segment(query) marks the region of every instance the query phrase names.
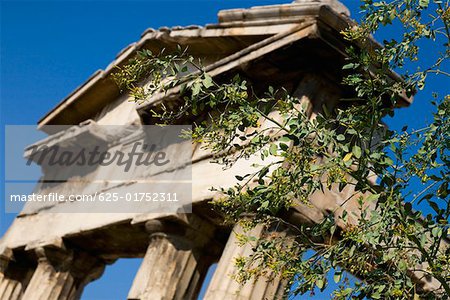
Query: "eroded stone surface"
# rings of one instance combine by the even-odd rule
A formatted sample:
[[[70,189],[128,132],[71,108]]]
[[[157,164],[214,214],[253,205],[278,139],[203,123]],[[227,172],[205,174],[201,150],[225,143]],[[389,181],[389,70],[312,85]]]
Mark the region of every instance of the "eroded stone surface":
[[[262,279],[241,286],[228,275],[235,273],[233,261],[236,255],[251,254],[251,246],[238,247],[234,236],[207,202],[218,196],[210,187],[232,187],[236,182],[235,175],[250,173],[252,164],[260,162],[259,158],[238,161],[232,168],[225,170],[219,165],[211,163],[212,155],[195,145],[192,158],[192,190],[193,214],[171,213],[61,213],[52,204],[43,211],[30,207],[21,213],[1,240],[0,299],[77,299],[87,283],[100,277],[105,264],[121,257],[145,257],[129,294],[128,299],[195,299],[208,266],[215,259],[219,264],[207,293],[206,299],[279,299],[284,286],[280,277],[268,282]],[[101,125],[119,125],[148,124],[154,122],[149,111],[164,101],[168,103],[176,100],[177,88],[140,105],[129,102],[127,95],[120,94],[110,76],[115,67],[123,64],[139,50],[145,48],[157,52],[164,48],[169,51],[177,46],[188,47],[195,57],[202,58],[212,76],[229,76],[237,72],[247,77],[257,88],[264,89],[269,85],[282,86],[308,106],[307,113],[313,118],[324,105],[335,106],[342,93],[340,73],[345,45],[337,33],[350,24],[349,12],[340,2],[332,0],[299,0],[289,4],[230,10],[219,12],[219,23],[205,26],[163,28],[144,32],[140,41],[125,48],[105,71],[98,71],[83,85],[45,116],[39,123],[39,127],[50,124],[75,125],[90,119]],[[340,192],[335,187],[322,193],[317,193],[310,199],[312,205],[297,204],[287,216],[287,220],[295,224],[316,223],[332,212],[339,218],[345,202],[345,209],[358,213],[355,200],[346,201],[354,191],[345,189]],[[70,180],[52,187],[54,191],[65,192],[96,189],[88,184]],[[83,178],[93,182],[97,179],[94,171]],[[119,188],[112,182],[107,182],[104,188]],[[17,268],[14,256],[26,264]],[[257,236],[263,232],[260,226],[252,232]],[[164,225],[169,223],[175,224],[176,231]],[[48,134],[62,134],[49,129]],[[271,125],[262,119],[263,127]],[[152,177],[149,172],[142,177]],[[347,224],[337,224],[344,229]]]

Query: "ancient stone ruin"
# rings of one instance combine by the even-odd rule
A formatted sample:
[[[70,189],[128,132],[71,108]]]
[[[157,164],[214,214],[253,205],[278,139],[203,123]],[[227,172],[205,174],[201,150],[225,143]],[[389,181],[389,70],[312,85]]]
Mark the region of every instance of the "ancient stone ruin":
[[[194,145],[192,152],[192,212],[164,212],[68,213],[60,212],[58,204],[42,207],[26,205],[0,242],[1,265],[0,282],[0,299],[55,299],[79,299],[86,285],[100,277],[106,265],[120,258],[144,257],[128,295],[128,299],[196,299],[210,264],[219,263],[207,290],[205,299],[279,299],[285,287],[281,279],[267,281],[262,278],[241,286],[230,276],[234,271],[233,257],[252,252],[250,246],[238,247],[233,231],[242,231],[239,227],[233,229],[223,225],[221,217],[211,209],[209,202],[216,195],[209,187],[230,187],[236,182],[235,175],[245,173],[254,160],[242,160],[228,170],[210,162],[212,156]],[[97,125],[150,125],[155,122],[150,113],[159,103],[173,100],[171,95],[136,105],[128,100],[127,94],[121,94],[111,77],[116,67],[124,64],[140,50],[147,49],[157,52],[164,48],[168,52],[175,50],[177,46],[188,47],[190,55],[201,58],[211,76],[226,78],[237,73],[244,74],[257,87],[282,86],[308,104],[308,111],[312,118],[325,105],[334,106],[348,91],[341,86],[341,68],[344,61],[346,43],[338,33],[350,24],[348,9],[336,0],[301,0],[288,4],[219,11],[217,24],[169,28],[149,29],[143,33],[140,40],[123,49],[105,70],[99,70],[39,121],[38,127],[49,135],[51,142],[79,143],[83,134],[94,135]],[[314,195],[311,200],[312,206],[300,205],[294,207],[287,219],[293,223],[316,223],[333,210],[338,214],[343,201],[353,191],[345,190],[341,192],[331,191]],[[50,187],[61,194],[70,190],[77,179],[69,178],[66,182]],[[352,210],[353,201],[348,201],[343,208]],[[265,234],[257,226],[251,234]],[[63,129],[47,125],[69,125]],[[82,184],[75,187],[82,190],[86,187]],[[113,184],[105,189],[117,189]],[[406,98],[403,104],[409,105]],[[78,203],[67,203],[74,206]]]

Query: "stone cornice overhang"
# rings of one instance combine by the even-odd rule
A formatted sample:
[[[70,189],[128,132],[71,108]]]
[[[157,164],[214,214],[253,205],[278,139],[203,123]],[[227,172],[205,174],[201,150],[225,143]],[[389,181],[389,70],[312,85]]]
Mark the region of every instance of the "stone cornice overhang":
[[[214,63],[205,67],[205,71],[212,77],[218,76],[237,69],[242,65],[249,63],[254,60],[262,57],[266,54],[281,48],[301,39],[313,36],[317,31],[317,27],[315,23],[310,21],[297,26],[285,32],[280,33],[259,42]],[[142,103],[137,106],[138,113],[143,113],[150,108],[155,106],[164,101],[176,99],[185,81],[180,81],[179,85],[163,93],[154,95],[148,102]]]
[[[123,65],[136,55],[139,50],[148,49],[156,51],[170,48],[175,50],[177,45],[188,46],[190,44],[205,45],[208,50],[212,46],[217,51],[233,53],[251,44],[296,25],[291,22],[275,22],[268,24],[238,25],[209,24],[203,27],[193,25],[184,27],[177,26],[172,28],[162,27],[157,30],[147,29],[141,36],[139,41],[131,44],[119,52],[115,60],[109,64],[105,70],[96,70],[83,84],[78,87],[38,121],[38,128],[45,131],[51,129],[43,127],[47,125],[76,125],[90,117],[96,112],[119,96],[119,91],[111,77],[117,66]],[[89,103],[89,108],[83,105]]]
[[[308,13],[315,13],[315,18],[297,19],[297,25],[285,31],[269,37],[244,49],[205,67],[205,71],[213,77],[236,71],[240,68],[249,64],[253,61],[262,59],[267,55],[275,51],[289,47],[306,39],[313,39],[321,41],[324,46],[328,46],[330,51],[335,51],[334,56],[342,58],[347,57],[345,49],[351,44],[342,38],[340,32],[355,23],[345,15],[338,14],[327,6],[321,6],[314,10],[308,10]],[[185,81],[180,81],[179,86],[171,89],[162,94],[155,94],[149,101],[139,104],[137,107],[138,112],[143,115],[154,107],[163,102],[177,99],[182,85]],[[404,95],[397,104],[398,107],[409,106],[412,100]],[[372,39],[367,42],[368,46],[375,48],[382,46]],[[392,72],[388,76],[394,81],[399,81],[402,79],[396,73]],[[261,20],[243,22],[248,25]],[[243,24],[241,20],[234,25]],[[225,23],[230,26],[233,22]],[[273,14],[279,10],[274,9]],[[341,82],[335,82],[338,86]]]
[[[69,95],[38,122],[38,128],[47,132],[52,129],[44,125],[75,125],[95,116],[103,107],[115,100],[121,95],[111,77],[116,67],[124,64],[140,50],[149,49],[155,51],[176,49],[176,45],[188,46],[190,50],[194,52],[208,49],[212,52],[222,53],[222,57],[207,67],[207,71],[213,76],[231,71],[246,62],[254,60],[281,47],[297,42],[303,39],[319,39],[332,48],[338,54],[345,57],[345,48],[347,43],[338,32],[353,24],[352,20],[347,16],[339,13],[322,3],[308,3],[255,7],[248,9],[221,11],[219,15],[220,23],[207,25],[203,27],[198,26],[176,27],[171,28],[163,27],[158,30],[150,29],[144,32],[140,40],[127,47],[119,53],[116,59],[104,70],[98,70],[83,84]],[[165,95],[157,97],[148,103],[152,105],[161,98],[172,97],[177,88]],[[406,106],[410,103],[410,99],[404,98],[399,106]],[[400,78],[393,73],[391,77],[396,81]],[[146,105],[140,105],[137,110],[142,111]],[[373,45],[377,45],[375,41],[369,41]]]
[[[243,48],[249,44],[254,43],[255,39],[254,35],[250,32],[248,36],[240,37],[236,37],[229,35],[212,37],[210,30],[203,28],[192,29],[188,29],[169,31],[162,30],[156,31],[146,31],[142,37],[138,42],[132,44],[120,52],[115,60],[104,70],[98,70],[91,75],[86,82],[77,88],[64,99],[38,122],[38,128],[46,131],[45,125],[75,125],[91,117],[106,105],[115,100],[120,96],[119,90],[110,76],[115,72],[115,67],[123,65],[130,59],[136,55],[137,51],[145,49],[150,49],[156,52],[165,49],[171,48],[175,50],[176,45],[187,45],[186,40],[193,41],[211,37],[208,43],[218,49],[226,42],[222,41],[226,39],[233,41],[238,49]],[[259,35],[263,37],[272,34],[269,32]],[[257,40],[262,37],[256,37]]]

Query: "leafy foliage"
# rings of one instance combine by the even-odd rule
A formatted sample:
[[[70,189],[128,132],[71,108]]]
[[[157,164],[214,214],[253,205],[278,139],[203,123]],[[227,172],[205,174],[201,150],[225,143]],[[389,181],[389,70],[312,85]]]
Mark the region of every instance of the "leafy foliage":
[[[385,128],[381,120],[392,113],[399,100],[423,88],[430,73],[449,76],[441,67],[448,63],[450,10],[448,2],[423,0],[400,0],[376,2],[365,0],[362,6],[364,20],[341,34],[353,44],[348,49],[348,64],[342,67],[351,73],[342,82],[354,90],[356,99],[349,105],[326,109],[312,119],[306,102],[288,94],[285,90],[269,87],[265,93],[254,92],[251,84],[237,76],[227,82],[216,82],[203,66],[185,51],[170,55],[141,52],[136,60],[118,70],[116,80],[121,88],[130,92],[135,101],[148,101],[160,95],[176,93],[179,99],[177,111],[165,107],[155,114],[162,122],[169,123],[187,115],[194,116],[195,121],[192,138],[217,156],[216,162],[230,168],[237,160],[259,156],[262,163],[254,164],[254,172],[237,176],[237,185],[227,189],[215,187],[224,196],[214,203],[230,222],[243,222],[247,224],[264,224],[268,229],[280,225],[289,228],[290,236],[272,236],[258,241],[253,256],[239,258],[236,265],[241,271],[235,278],[241,282],[267,274],[280,274],[293,285],[288,293],[297,294],[326,288],[328,273],[334,272],[333,279],[339,286],[332,296],[337,299],[357,298],[388,299],[448,299],[450,292],[450,248],[448,243],[450,207],[450,139],[450,95],[432,95],[436,111],[429,126],[418,130],[394,132]],[[354,191],[336,210],[327,212],[321,221],[292,225],[286,219],[287,213],[299,206],[314,207],[310,201],[313,195],[330,190],[342,191],[346,189]],[[399,40],[384,41],[383,47],[377,46],[370,37],[382,26],[402,26],[404,34]],[[442,44],[432,64],[426,67],[418,58],[423,39]],[[441,287],[434,291],[423,284],[425,275]],[[346,270],[363,280],[355,284],[341,270]],[[410,185],[423,186],[422,190],[410,196]],[[406,66],[418,64],[422,67],[409,74]],[[357,206],[347,211],[345,204],[351,200]],[[314,249],[314,254],[308,255],[306,249]],[[417,206],[430,213],[423,215]],[[403,73],[401,79],[392,70]]]

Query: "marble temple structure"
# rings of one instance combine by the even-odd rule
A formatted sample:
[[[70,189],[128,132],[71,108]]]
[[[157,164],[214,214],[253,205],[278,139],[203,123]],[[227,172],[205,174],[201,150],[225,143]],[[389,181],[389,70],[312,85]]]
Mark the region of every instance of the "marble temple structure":
[[[212,210],[209,201],[217,195],[210,187],[229,187],[236,183],[235,175],[245,173],[255,161],[251,159],[240,161],[226,171],[219,165],[211,164],[211,155],[197,146],[192,146],[192,213],[169,212],[159,213],[124,212],[110,213],[66,213],[57,211],[58,204],[44,208],[25,207],[0,241],[0,300],[42,300],[79,299],[85,286],[102,276],[105,267],[121,258],[144,257],[128,294],[128,300],[196,299],[209,267],[214,263],[218,265],[206,291],[205,300],[231,299],[248,300],[280,299],[284,289],[284,281],[276,278],[268,281],[261,278],[241,286],[230,276],[235,272],[233,261],[237,256],[251,253],[251,246],[240,247],[233,232],[243,230],[239,227],[224,226],[221,216]],[[336,0],[301,0],[286,4],[227,10],[218,12],[218,23],[204,26],[168,27],[146,30],[138,41],[124,48],[105,70],[98,70],[85,82],[58,104],[39,121],[38,128],[55,139],[76,140],[80,135],[70,133],[71,128],[92,133],[98,125],[152,125],[155,121],[150,112],[163,103],[176,103],[176,92],[139,104],[127,101],[129,96],[120,92],[112,78],[117,66],[123,65],[140,50],[148,49],[156,53],[163,49],[167,52],[173,51],[180,45],[189,49],[189,53],[202,60],[211,76],[218,79],[231,77],[238,73],[250,80],[256,88],[282,86],[293,95],[308,103],[308,113],[312,117],[326,105],[331,107],[351,92],[342,86],[342,66],[345,62],[347,43],[339,33],[352,23],[348,9]],[[310,206],[300,204],[294,207],[286,219],[293,223],[315,223],[331,212],[338,212],[340,206],[348,210],[357,209],[353,201],[343,202],[353,191],[345,189],[341,192],[331,191],[313,195]],[[63,194],[72,179],[59,183],[55,189]],[[251,231],[256,237],[265,233],[259,226]],[[48,125],[68,125],[65,132]],[[399,105],[407,106],[411,100],[404,98]],[[80,205],[75,202],[66,205]]]

